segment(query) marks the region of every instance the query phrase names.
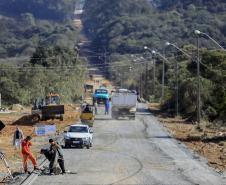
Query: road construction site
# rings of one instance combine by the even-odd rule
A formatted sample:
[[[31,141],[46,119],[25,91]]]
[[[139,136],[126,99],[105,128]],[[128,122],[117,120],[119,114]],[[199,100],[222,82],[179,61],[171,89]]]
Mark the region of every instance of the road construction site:
[[[177,118],[173,119],[159,113],[155,112],[159,109],[146,103],[138,103],[135,120],[123,119],[113,119],[111,115],[104,115],[104,105],[98,106],[98,113],[95,117],[93,128],[93,147],[88,150],[79,148],[66,148],[63,150],[65,159],[65,164],[66,168],[70,173],[52,176],[40,173],[33,173],[29,176],[23,176],[22,161],[20,151],[14,149],[12,145],[12,138],[16,125],[22,129],[25,135],[30,135],[34,136],[32,150],[37,158],[39,158],[39,163],[45,159],[40,154],[40,149],[48,143],[48,138],[54,137],[63,132],[68,125],[80,123],[81,104],[75,105],[66,105],[64,119],[63,120],[34,121],[31,112],[31,107],[25,108],[21,111],[17,111],[9,114],[0,114],[0,118],[6,125],[0,135],[0,140],[1,148],[3,149],[12,171],[18,177],[22,177],[14,184],[47,184],[51,185],[64,184],[70,185],[79,184],[127,184],[192,185],[200,184],[201,185],[221,185],[226,184],[226,177],[225,142],[201,141],[202,136],[212,132],[212,135],[216,135],[213,129],[198,131],[194,124]],[[105,79],[98,69],[93,68],[92,78],[87,79],[87,84],[91,84],[95,89],[101,86],[106,87],[110,92],[114,87],[111,82]],[[53,136],[38,137],[34,134],[34,130],[37,123],[48,124],[54,124],[57,128],[57,133]],[[1,163],[0,168],[1,174],[0,178],[7,174],[5,166]],[[93,103],[90,94],[84,94],[84,99],[89,103]],[[81,27],[82,23],[76,19],[75,23],[77,27]],[[48,163],[46,160],[43,164],[48,169]],[[220,135],[224,135],[225,131],[223,127]],[[83,55],[87,54],[83,51]],[[59,136],[63,139],[63,135]]]
[[[179,141],[175,140],[148,110],[147,106],[143,104],[138,104],[137,120],[112,120],[110,115],[104,115],[104,110],[100,108],[101,113],[96,118],[95,124],[93,128],[94,134],[93,146],[90,150],[73,148],[64,150],[66,167],[71,173],[66,175],[50,176],[46,175],[36,176],[31,184],[119,184],[193,184],[225,184],[225,179],[211,168],[207,164],[206,160],[189,150]]]
[[[40,151],[41,148],[48,143],[48,138],[56,136],[54,135],[36,137],[35,132],[35,126],[38,124],[46,124],[50,125],[54,124],[57,128],[56,134],[61,132],[71,123],[75,121],[79,120],[80,112],[80,107],[77,105],[65,105],[65,111],[64,120],[62,123],[60,120],[38,121],[33,121],[33,117],[31,114],[31,107],[27,107],[22,110],[7,114],[0,114],[0,120],[7,126],[1,131],[0,138],[1,144],[1,148],[6,156],[6,158],[9,163],[10,168],[13,174],[23,174],[22,156],[20,150],[15,150],[13,144],[13,134],[15,131],[17,126],[22,130],[25,136],[30,135],[34,138],[33,141],[33,146],[32,150],[34,150],[34,154],[37,158],[41,158]],[[0,180],[7,174],[7,170],[2,162],[0,164],[0,169],[1,173]]]
[[[104,115],[104,106],[99,106],[93,129],[93,146],[90,150],[74,148],[64,149],[66,167],[71,173],[64,175],[52,176],[39,174],[33,176],[29,183],[34,184],[126,184],[217,184],[225,184],[224,174],[219,173],[208,165],[210,160],[202,157],[200,152],[189,150],[194,148],[202,147],[201,143],[186,142],[183,144],[178,136],[175,132],[169,133],[165,126],[170,129],[169,122],[167,127],[167,122],[160,117],[158,118],[154,116],[146,104],[138,104],[136,120],[121,119],[117,120],[112,119],[110,115]],[[3,145],[6,150],[7,157],[11,160],[10,164],[14,172],[21,171],[20,155],[12,147],[10,139],[15,127],[9,123],[18,118],[18,115],[12,115],[10,116],[3,116],[4,121],[8,123],[6,128],[1,135],[1,140],[3,136],[7,144]],[[68,118],[62,122],[54,120],[60,130],[64,130],[66,126],[76,122],[77,117],[68,113]],[[37,155],[42,146],[46,145],[47,141],[40,139],[34,139],[38,142],[34,142],[35,147],[33,149]],[[20,124],[21,128],[24,130],[25,134],[29,134],[33,133],[33,126]],[[179,129],[183,127],[183,123],[180,123]],[[157,120],[159,119],[165,124],[163,125]],[[48,167],[48,161],[44,164]],[[174,136],[179,140],[173,139]],[[215,150],[217,148],[211,147]],[[209,145],[213,146],[213,143]]]

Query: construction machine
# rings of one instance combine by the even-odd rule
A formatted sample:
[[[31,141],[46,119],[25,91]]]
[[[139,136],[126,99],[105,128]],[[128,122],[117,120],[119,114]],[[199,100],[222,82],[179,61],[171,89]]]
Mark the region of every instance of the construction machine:
[[[93,105],[93,97],[92,99],[93,95],[94,88],[93,84],[89,83],[91,84],[86,83],[84,86],[84,92],[83,101],[91,105]]]
[[[34,102],[32,109],[32,115],[36,116],[39,120],[45,121],[51,119],[61,119],[59,120],[63,121],[63,116],[65,112],[64,107],[65,106],[60,103],[60,95],[55,93],[50,93],[44,98],[37,98]]]

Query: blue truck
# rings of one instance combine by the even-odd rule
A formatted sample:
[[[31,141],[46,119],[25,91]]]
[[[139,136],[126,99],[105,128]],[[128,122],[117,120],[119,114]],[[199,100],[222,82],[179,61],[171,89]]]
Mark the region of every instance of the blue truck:
[[[107,89],[103,88],[99,88],[101,89],[96,89],[94,94],[93,97],[94,103],[96,100],[98,104],[104,104],[106,100],[108,100],[110,97],[110,95]]]

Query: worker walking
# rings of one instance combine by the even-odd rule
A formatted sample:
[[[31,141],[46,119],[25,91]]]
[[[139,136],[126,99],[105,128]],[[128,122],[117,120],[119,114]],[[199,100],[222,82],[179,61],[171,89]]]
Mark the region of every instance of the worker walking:
[[[21,148],[21,143],[24,138],[24,136],[22,130],[18,128],[20,127],[16,126],[16,131],[14,132],[13,139],[13,146],[15,147],[15,151],[16,150]]]
[[[99,114],[98,113],[98,104],[96,100],[95,99],[94,105],[95,111],[95,115]]]
[[[32,153],[30,149],[30,146],[32,146],[31,139],[32,139],[31,136],[27,136],[22,142],[22,148],[23,162],[24,172],[26,173],[30,173],[30,171],[28,171],[28,161],[29,159],[32,163],[34,168],[34,170],[39,170],[41,169],[37,167],[37,161]]]
[[[106,99],[105,102],[105,114],[108,115],[109,113],[110,103],[109,99]]]
[[[54,174],[53,171],[57,164],[58,163],[61,169],[63,175],[64,174],[66,173],[65,169],[63,153],[61,146],[56,142],[52,140],[54,139],[49,139],[50,147],[49,154],[50,152],[51,157],[49,166],[50,174],[50,175]]]

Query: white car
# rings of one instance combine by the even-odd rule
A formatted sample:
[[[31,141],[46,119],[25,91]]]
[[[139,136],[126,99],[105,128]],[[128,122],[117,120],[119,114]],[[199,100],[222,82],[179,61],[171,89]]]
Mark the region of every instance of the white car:
[[[66,148],[74,146],[78,146],[82,148],[85,146],[88,150],[91,146],[92,148],[92,133],[93,133],[91,129],[90,129],[88,125],[71,125],[68,130],[64,135],[64,147]]]

